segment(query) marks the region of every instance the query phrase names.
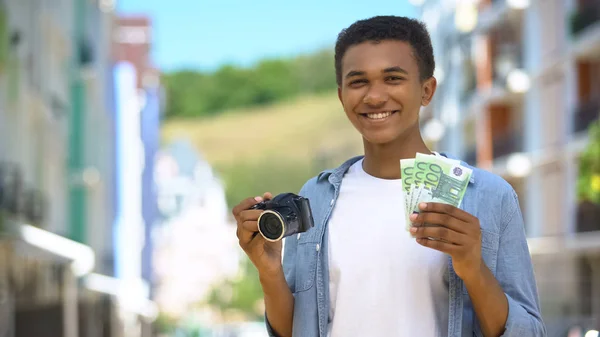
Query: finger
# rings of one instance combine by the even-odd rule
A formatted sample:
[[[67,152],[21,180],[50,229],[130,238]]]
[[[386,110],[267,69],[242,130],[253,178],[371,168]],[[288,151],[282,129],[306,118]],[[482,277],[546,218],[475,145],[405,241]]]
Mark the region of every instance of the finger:
[[[417,227],[422,226],[426,224],[443,226],[452,230],[456,232],[463,233],[468,233],[468,227],[469,227],[467,223],[452,216],[447,214],[441,213],[433,213],[426,211],[416,214],[411,214],[410,219]]]
[[[419,238],[415,241],[421,245],[441,252],[448,254],[452,256],[459,248],[460,247],[452,244],[437,240],[432,240],[425,238]]]
[[[258,221],[244,221],[239,227],[239,236],[238,236],[240,244],[242,248],[246,247],[257,235],[256,234],[258,231]]]
[[[472,221],[474,217],[470,214],[452,205],[447,204],[430,202],[431,203],[420,203],[418,208],[422,211],[446,214],[463,221],[468,222]]]
[[[242,223],[246,221],[257,221],[260,216],[263,212],[263,210],[243,210],[238,216],[238,223]]]
[[[265,192],[263,195],[263,199],[266,200],[271,200],[273,197],[272,193],[268,192]]]
[[[232,211],[233,216],[237,219],[239,215],[242,211],[246,210],[258,203],[264,200],[263,199],[263,198],[259,196],[255,197],[252,197],[245,199],[233,208]]]
[[[240,226],[242,234],[244,232],[248,232],[255,233],[259,231],[258,228],[258,223],[259,222],[250,220],[248,221],[244,221]]]
[[[434,226],[430,227],[423,226],[419,227],[412,227],[411,231],[417,239],[428,238],[433,238],[437,240],[441,240],[450,244],[460,246],[465,244],[468,238],[466,235],[441,226]]]

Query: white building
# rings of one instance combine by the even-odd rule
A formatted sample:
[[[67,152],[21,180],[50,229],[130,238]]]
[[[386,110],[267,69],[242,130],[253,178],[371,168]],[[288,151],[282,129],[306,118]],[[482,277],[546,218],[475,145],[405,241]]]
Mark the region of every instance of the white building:
[[[153,238],[155,245],[155,269],[157,282],[155,300],[164,312],[177,317],[184,317],[188,313],[195,310],[206,298],[210,289],[216,284],[236,274],[238,270],[240,253],[235,233],[235,226],[228,221],[224,187],[207,162],[195,151],[188,141],[178,141],[163,149],[157,159],[155,179],[158,187],[159,208],[163,218]],[[203,320],[212,321],[210,312],[204,312]]]
[[[499,174],[512,184],[519,195],[538,279],[544,315],[551,331],[556,331],[573,321],[588,322],[596,318],[596,325],[600,324],[600,264],[597,258],[591,264],[596,272],[584,277],[576,262],[583,257],[593,256],[600,248],[600,224],[594,233],[577,234],[576,214],[578,205],[575,188],[578,169],[578,156],[587,142],[586,126],[598,118],[600,108],[600,2],[581,0],[411,0],[421,5],[422,17],[432,34],[437,66],[436,76],[440,85],[434,103],[422,112],[424,133],[437,148],[460,156],[466,161]]]

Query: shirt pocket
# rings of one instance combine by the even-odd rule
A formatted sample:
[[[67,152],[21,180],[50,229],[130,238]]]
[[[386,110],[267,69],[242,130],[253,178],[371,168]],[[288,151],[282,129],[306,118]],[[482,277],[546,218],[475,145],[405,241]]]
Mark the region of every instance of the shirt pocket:
[[[497,258],[499,246],[500,235],[490,231],[482,229],[481,232],[481,244],[482,252],[481,250],[482,257],[486,265],[490,270],[495,277],[496,274]],[[463,293],[468,294],[466,287],[463,284]]]
[[[295,287],[294,292],[296,293],[308,290],[313,286],[316,276],[316,270],[318,255],[320,248],[320,244],[313,242],[304,242],[300,241],[297,246],[296,259],[296,264]]]
[[[484,261],[487,266],[492,272],[495,276],[496,272],[497,257],[499,246],[500,235],[493,232],[488,231],[482,229],[482,257]]]

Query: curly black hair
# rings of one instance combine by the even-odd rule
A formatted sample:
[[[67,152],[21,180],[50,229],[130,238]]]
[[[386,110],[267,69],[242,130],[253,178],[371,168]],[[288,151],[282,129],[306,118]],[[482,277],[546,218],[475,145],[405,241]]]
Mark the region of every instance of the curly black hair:
[[[350,47],[367,41],[380,42],[386,40],[390,40],[403,41],[408,43],[412,46],[419,69],[420,77],[422,81],[432,77],[435,67],[435,63],[430,36],[424,23],[417,20],[405,17],[393,16],[376,16],[371,18],[357,21],[339,33],[335,47],[335,60],[336,80],[338,85],[341,85],[341,64],[343,56]]]

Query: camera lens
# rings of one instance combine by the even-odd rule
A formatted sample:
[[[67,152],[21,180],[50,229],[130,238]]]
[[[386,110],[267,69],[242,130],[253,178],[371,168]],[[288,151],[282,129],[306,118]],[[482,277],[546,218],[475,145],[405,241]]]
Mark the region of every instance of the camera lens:
[[[281,218],[277,213],[270,211],[264,211],[261,215],[258,221],[259,229],[260,232],[264,238],[270,241],[277,241],[281,239],[285,231],[283,220]]]

